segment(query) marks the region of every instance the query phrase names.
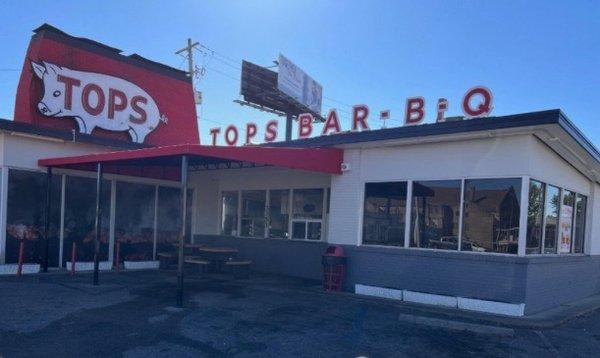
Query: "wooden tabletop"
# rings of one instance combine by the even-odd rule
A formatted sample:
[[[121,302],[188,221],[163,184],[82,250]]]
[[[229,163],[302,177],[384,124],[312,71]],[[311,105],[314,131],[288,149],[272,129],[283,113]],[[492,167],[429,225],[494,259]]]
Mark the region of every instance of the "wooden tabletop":
[[[201,252],[210,253],[238,253],[238,250],[234,248],[226,247],[211,247],[201,244],[185,244],[184,246],[185,248],[194,249],[197,251]],[[180,245],[176,244],[172,244],[177,247]]]
[[[234,248],[222,247],[200,247],[196,250],[200,252],[211,253],[236,253],[239,251],[238,250]]]

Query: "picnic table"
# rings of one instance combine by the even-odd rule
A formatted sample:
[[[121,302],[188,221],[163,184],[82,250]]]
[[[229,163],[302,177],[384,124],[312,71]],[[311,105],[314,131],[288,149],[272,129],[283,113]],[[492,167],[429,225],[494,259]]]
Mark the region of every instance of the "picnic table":
[[[187,249],[194,257],[196,252],[200,258],[209,262],[210,264],[208,269],[212,272],[221,272],[226,261],[235,256],[239,252],[238,249],[227,247],[212,247],[201,244],[185,244],[183,249]],[[174,244],[175,247],[179,245]]]

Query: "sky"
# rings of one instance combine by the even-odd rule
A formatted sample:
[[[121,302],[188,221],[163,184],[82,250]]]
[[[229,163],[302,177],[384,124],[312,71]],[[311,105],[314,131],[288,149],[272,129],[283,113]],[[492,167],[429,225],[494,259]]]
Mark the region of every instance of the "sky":
[[[240,106],[232,101],[239,98],[241,63],[242,59],[264,66],[271,66],[281,52],[323,85],[323,113],[334,107],[339,111],[342,130],[350,129],[351,104],[368,104],[372,112],[369,121],[371,128],[380,128],[379,110],[390,109],[392,117],[387,127],[402,125],[406,98],[421,95],[426,101],[426,122],[434,122],[437,99],[443,96],[449,100],[448,116],[462,115],[460,103],[468,88],[479,85],[490,88],[494,96],[493,116],[559,108],[600,148],[600,136],[598,96],[600,92],[600,1],[311,1],[307,0],[263,1],[34,1],[22,0],[0,2],[0,118],[12,119],[17,84],[32,30],[43,23],[48,23],[74,36],[90,38],[123,50],[125,54],[138,53],[146,58],[185,70],[185,60],[173,52],[185,46],[188,37],[203,44],[202,50],[194,53],[197,65],[204,73],[196,79],[196,88],[203,93],[203,104],[198,107],[199,125],[202,143],[210,143],[209,129],[234,124],[243,129],[248,122],[257,122],[261,138],[268,121],[279,117]],[[279,140],[283,139],[285,118],[280,118]]]

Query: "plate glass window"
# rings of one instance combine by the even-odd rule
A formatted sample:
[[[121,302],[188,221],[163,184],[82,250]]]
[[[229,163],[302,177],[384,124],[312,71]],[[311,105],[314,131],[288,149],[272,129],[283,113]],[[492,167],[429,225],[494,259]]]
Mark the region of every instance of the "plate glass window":
[[[545,200],[545,216],[544,239],[544,253],[556,253],[557,251],[558,227],[559,215],[561,200],[561,189],[551,185],[547,185]]]
[[[364,210],[363,221],[363,244],[394,246],[404,246],[405,221],[407,182],[383,182],[381,183],[366,183],[365,188]]]
[[[67,261],[71,261],[73,243],[76,243],[76,261],[89,262],[94,260],[95,241],[96,199],[96,179],[83,177],[67,176],[65,190],[64,236],[63,247],[63,266]],[[102,187],[101,227],[100,242],[100,252],[99,261],[108,261],[111,194],[111,182],[103,179]]]
[[[518,250],[521,178],[507,178],[505,179],[486,179],[466,180],[464,191],[464,224],[461,250],[467,251],[488,252],[516,254]]]
[[[289,238],[288,228],[289,220],[289,190],[271,190],[269,193],[269,216],[268,227],[269,229],[268,234],[270,238]]]
[[[223,235],[237,236],[238,212],[238,191],[224,191],[222,194],[222,216],[221,231]]]
[[[20,243],[24,243],[24,263],[42,263],[45,257],[45,242],[44,238],[45,230],[46,189],[47,179],[46,173],[9,169],[8,176],[6,226],[6,246],[5,257],[6,263],[18,263]],[[58,267],[61,194],[61,176],[55,174],[52,178],[51,188],[52,192],[52,201],[49,244],[49,266]]]
[[[559,244],[558,249],[559,253],[571,253],[573,230],[573,224],[575,200],[575,193],[567,190],[563,190],[563,194],[562,203],[560,210],[559,231]]]
[[[262,190],[249,190],[245,191],[242,191],[242,204],[241,227],[241,236],[261,238],[264,238],[265,230],[265,219],[266,197],[266,191]]]
[[[135,183],[117,182],[116,189],[115,228],[115,241],[120,243],[120,254],[123,260],[128,261],[147,261],[153,259],[154,243],[155,196],[156,191],[155,186]]]
[[[314,241],[321,240],[322,234],[322,227],[324,196],[324,189],[293,189],[292,221],[292,239],[299,239],[312,240]]]
[[[174,187],[166,187],[160,186],[158,189],[157,228],[157,252],[171,251],[175,245],[179,242],[179,238],[181,234],[181,226],[182,222],[181,211],[181,189]],[[186,232],[186,242],[191,241],[191,227],[193,195],[193,191],[188,189],[186,205],[187,205]]]
[[[526,250],[526,254],[541,254],[541,247],[543,228],[544,206],[545,184],[539,181],[531,180],[530,184],[528,210],[527,231]]]
[[[460,180],[449,180],[447,181],[413,181],[410,243],[410,247],[431,248],[435,249],[458,250],[458,229],[459,225],[461,182]]]
[[[587,197],[578,193],[576,197],[575,216],[575,229],[574,234],[573,253],[583,253],[584,251],[585,228],[586,222],[586,215]]]

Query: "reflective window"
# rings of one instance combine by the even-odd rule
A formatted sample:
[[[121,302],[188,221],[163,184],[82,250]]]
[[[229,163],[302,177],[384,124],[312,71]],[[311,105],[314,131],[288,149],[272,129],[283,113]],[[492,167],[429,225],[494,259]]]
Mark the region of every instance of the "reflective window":
[[[289,238],[288,228],[289,218],[289,209],[290,203],[289,190],[271,190],[269,193],[269,203],[268,216],[269,238]]]
[[[367,183],[365,186],[365,191],[363,225],[363,244],[368,244],[392,246],[404,246],[404,241],[405,219],[407,182],[385,182],[383,183]]]
[[[461,180],[451,180],[447,181],[413,181],[410,244],[411,247],[458,250],[458,234],[460,210],[460,204]]]
[[[8,184],[6,230],[6,263],[18,263],[20,242],[24,242],[24,263],[42,263],[45,257],[45,240],[43,240],[45,232],[45,219],[47,182],[45,173],[9,169]],[[53,175],[51,184],[52,200],[49,245],[49,266],[58,267],[61,194],[61,175]]]
[[[298,239],[313,240],[317,241],[322,239],[322,228],[324,193],[324,189],[293,189],[292,228],[292,239]]]
[[[563,197],[562,204],[560,208],[560,212],[559,229],[560,232],[559,237],[559,245],[558,249],[559,253],[571,253],[572,240],[573,232],[572,233],[573,225],[573,221],[575,201],[575,193],[567,190],[563,190]]]
[[[558,226],[559,210],[561,202],[561,192],[560,188],[551,185],[547,185],[545,200],[545,226],[544,231],[545,235],[544,244],[544,253],[556,253],[557,251]]]
[[[83,177],[66,176],[65,197],[64,233],[63,250],[63,265],[68,261],[72,261],[72,253],[73,243],[76,243],[76,258],[77,262],[91,262],[94,258],[95,234],[96,206],[96,179]],[[102,184],[100,252],[99,261],[108,261],[110,217],[111,183],[107,180],[103,180]]]
[[[241,236],[263,238],[265,234],[265,218],[266,196],[266,191],[262,190],[248,190],[246,191],[242,191],[242,203],[241,226]]]
[[[573,253],[583,253],[584,251],[585,232],[586,220],[586,215],[587,197],[578,193],[576,197],[575,216],[575,227],[573,249]]]
[[[224,191],[222,194],[222,213],[221,234],[226,235],[237,236],[238,208],[238,191]]]
[[[492,252],[516,254],[518,250],[519,218],[520,206],[521,178],[508,178],[506,179],[486,179],[466,180],[464,191],[464,228],[461,249],[467,251]]]
[[[526,253],[529,254],[537,254],[541,253],[542,231],[543,227],[544,205],[545,184],[531,179],[530,184],[529,194],[528,213],[527,230]]]
[[[321,219],[323,214],[323,199],[324,189],[294,189],[293,196],[293,219]]]
[[[174,187],[167,187],[159,186],[158,191],[157,228],[157,252],[169,251],[173,250],[173,245],[178,243],[181,232],[182,217],[181,216],[181,189]],[[186,239],[188,243],[191,238],[192,204],[193,206],[193,191],[188,188],[187,205],[186,232]]]
[[[115,240],[121,244],[121,258],[126,261],[144,261],[153,260],[155,203],[155,186],[133,183],[117,182],[116,199],[115,226]]]

